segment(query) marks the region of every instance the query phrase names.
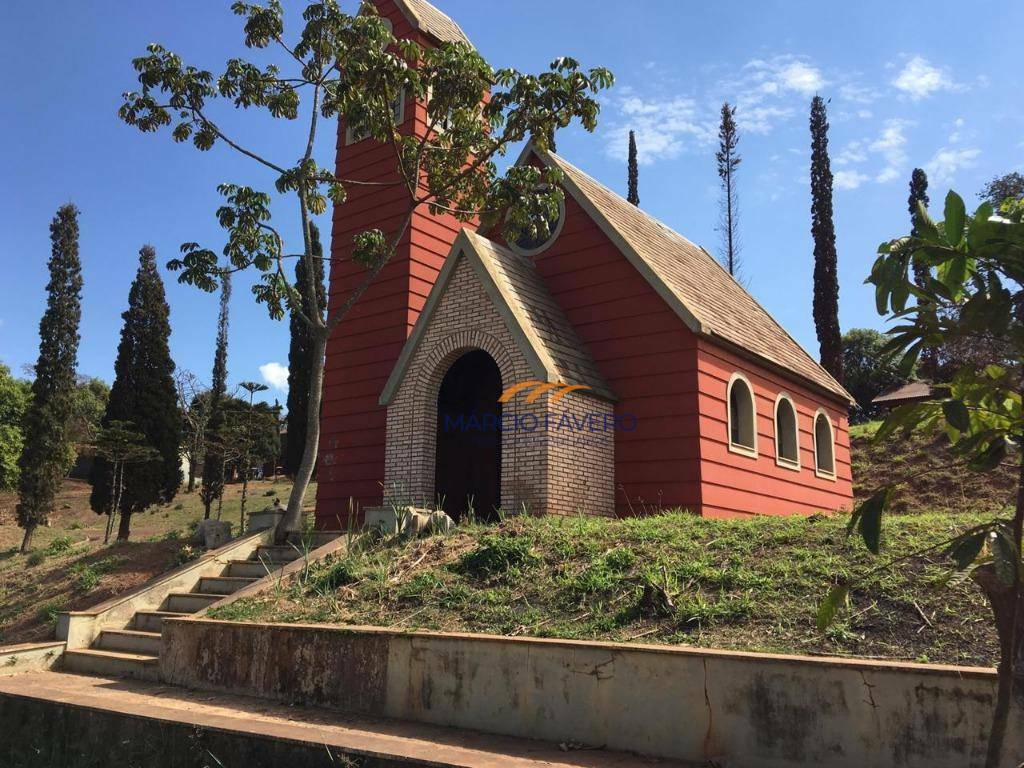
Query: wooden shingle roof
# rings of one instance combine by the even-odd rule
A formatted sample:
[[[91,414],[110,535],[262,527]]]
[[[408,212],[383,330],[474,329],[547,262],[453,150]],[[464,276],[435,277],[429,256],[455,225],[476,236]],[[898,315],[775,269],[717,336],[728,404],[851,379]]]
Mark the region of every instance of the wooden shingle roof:
[[[459,42],[471,45],[468,38],[455,21],[426,0],[395,0],[396,4],[405,15],[414,28],[434,38],[440,42]]]
[[[614,401],[615,396],[565,315],[554,299],[532,261],[468,229],[463,229],[456,239],[423,309],[380,397],[380,404],[387,405],[397,390],[458,263],[463,259],[468,260],[522,350],[538,380],[552,383],[585,386],[591,394]]]
[[[708,253],[555,154],[542,151],[529,145],[519,162],[527,161],[531,152],[546,164],[562,169],[565,188],[694,332],[756,357],[784,371],[789,372],[846,402],[854,403],[854,398],[776,322],[767,311]]]

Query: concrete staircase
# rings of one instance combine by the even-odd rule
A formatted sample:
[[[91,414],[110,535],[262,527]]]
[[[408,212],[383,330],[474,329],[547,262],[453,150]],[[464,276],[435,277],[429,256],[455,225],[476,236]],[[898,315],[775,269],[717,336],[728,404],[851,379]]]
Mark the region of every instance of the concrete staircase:
[[[285,545],[260,545],[247,560],[233,560],[226,565],[220,575],[199,577],[191,590],[169,593],[157,610],[139,610],[123,628],[104,628],[89,648],[65,651],[62,669],[70,672],[151,680],[158,680],[162,622],[165,618],[187,616],[198,612],[245,587],[278,571],[289,563],[335,538],[339,534],[317,532],[300,539],[297,534]]]

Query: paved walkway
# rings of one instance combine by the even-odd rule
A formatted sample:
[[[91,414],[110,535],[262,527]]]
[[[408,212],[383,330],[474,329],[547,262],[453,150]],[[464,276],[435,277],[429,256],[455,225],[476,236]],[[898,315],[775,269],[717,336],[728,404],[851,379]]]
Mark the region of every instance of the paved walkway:
[[[665,768],[681,768],[688,764],[664,760],[660,761],[596,749],[563,749],[548,743],[427,725],[384,720],[357,718],[329,710],[279,705],[261,699],[180,689],[156,683],[48,672],[0,677],[0,694],[30,698],[244,734],[256,734],[292,741],[321,744],[346,754],[405,759],[413,763],[448,768],[637,768],[655,765]]]

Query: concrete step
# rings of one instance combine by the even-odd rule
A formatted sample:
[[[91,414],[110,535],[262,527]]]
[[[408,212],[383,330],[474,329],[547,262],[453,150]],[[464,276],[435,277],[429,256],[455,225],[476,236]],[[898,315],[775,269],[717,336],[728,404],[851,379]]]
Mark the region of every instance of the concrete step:
[[[313,531],[302,533],[291,533],[288,537],[288,542],[295,545],[302,551],[306,546],[311,551],[329,543],[344,533],[337,531]]]
[[[103,630],[93,645],[93,649],[124,652],[145,655],[159,656],[161,641],[160,632],[129,630]]]
[[[218,594],[190,593],[170,593],[164,602],[163,609],[167,611],[179,612],[191,614],[204,609],[213,603],[218,601],[225,596]]]
[[[63,668],[67,671],[93,675],[134,678],[141,680],[155,681],[159,679],[158,659],[155,655],[120,652],[94,649],[67,650],[63,657]]]
[[[267,545],[259,546],[251,559],[255,561],[262,560],[272,562],[290,562],[296,560],[304,554],[301,549],[286,543],[286,545]]]
[[[271,561],[267,560],[263,561],[253,560],[235,560],[230,562],[224,573],[225,576],[236,577],[242,577],[258,579],[266,576],[270,573],[273,573],[288,564],[284,561]]]
[[[136,613],[133,622],[133,628],[135,631],[160,633],[164,618],[170,618],[187,615],[189,612],[178,611],[158,610],[156,611],[140,611]]]
[[[220,576],[216,577],[202,577],[199,582],[195,590],[196,593],[212,595],[229,595],[256,581],[256,578],[235,576]]]

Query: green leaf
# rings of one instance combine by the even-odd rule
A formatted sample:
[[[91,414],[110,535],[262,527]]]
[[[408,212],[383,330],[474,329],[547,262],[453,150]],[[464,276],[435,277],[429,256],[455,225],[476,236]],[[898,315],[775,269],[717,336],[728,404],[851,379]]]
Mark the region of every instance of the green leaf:
[[[955,247],[959,245],[963,239],[966,216],[965,204],[959,195],[950,189],[946,197],[944,213],[945,219],[944,225],[946,238],[951,246]]]
[[[960,400],[951,399],[943,401],[942,405],[942,409],[946,419],[949,424],[961,432],[968,432],[970,425],[970,413],[966,405]]]
[[[833,587],[818,607],[817,616],[817,624],[819,631],[824,631],[830,626],[841,609],[847,606],[849,601],[849,585],[845,584],[840,584]]]
[[[881,541],[881,520],[891,494],[892,486],[885,486],[876,492],[856,509],[851,520],[848,531],[852,531],[854,524],[869,550],[874,554],[879,554]]]
[[[1000,582],[1008,586],[1013,585],[1021,568],[1020,557],[1016,550],[1013,540],[1006,532],[1001,530],[996,532],[992,542],[993,565]]]
[[[954,541],[947,551],[950,558],[955,562],[957,570],[963,570],[969,567],[978,557],[989,535],[989,531],[985,530],[967,535]]]
[[[991,442],[983,451],[971,459],[969,463],[970,469],[981,472],[990,471],[999,465],[1004,460],[1006,453],[1006,442],[1004,438],[1000,437]]]

